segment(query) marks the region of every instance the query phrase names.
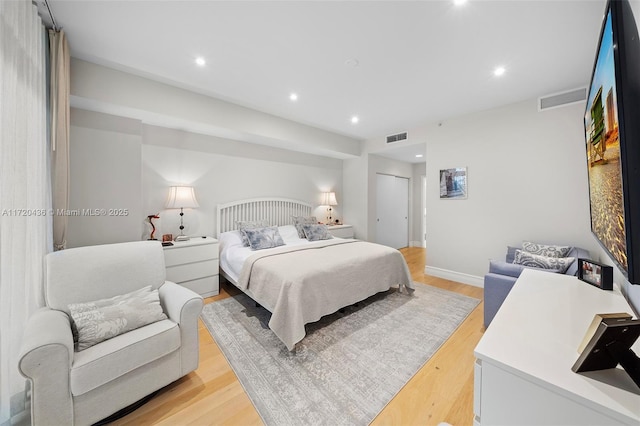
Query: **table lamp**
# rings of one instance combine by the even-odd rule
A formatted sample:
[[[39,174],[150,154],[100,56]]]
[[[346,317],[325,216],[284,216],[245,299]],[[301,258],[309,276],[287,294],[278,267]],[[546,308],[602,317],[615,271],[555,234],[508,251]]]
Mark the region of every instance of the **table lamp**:
[[[327,213],[328,211],[328,219],[327,224],[331,224],[332,222],[332,206],[334,206],[338,205],[336,198],[335,192],[325,192],[327,193],[323,193],[323,200],[322,205],[324,205],[328,206]]]
[[[183,234],[184,227],[183,222],[184,211],[183,213],[183,208],[198,208],[199,206],[195,196],[194,188],[190,186],[171,186],[165,207],[169,209],[180,209],[180,234],[175,237],[175,241],[187,241],[191,238]]]

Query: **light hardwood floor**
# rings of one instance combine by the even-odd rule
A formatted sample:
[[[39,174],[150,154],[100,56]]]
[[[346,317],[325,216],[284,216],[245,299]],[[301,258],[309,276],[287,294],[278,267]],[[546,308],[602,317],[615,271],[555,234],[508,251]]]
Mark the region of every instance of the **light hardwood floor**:
[[[442,421],[457,426],[471,425],[473,421],[473,350],[484,331],[482,315],[483,307],[481,302],[458,329],[392,400],[371,424],[376,425],[436,425]],[[165,388],[149,402],[132,413],[113,423],[117,425],[260,425],[262,421],[228,363],[201,321],[199,326],[200,344],[200,363],[198,369]],[[401,249],[415,281],[482,299],[483,289],[425,275],[425,250],[421,248]],[[205,300],[208,303],[228,297],[239,292],[232,285],[223,284],[219,295]]]

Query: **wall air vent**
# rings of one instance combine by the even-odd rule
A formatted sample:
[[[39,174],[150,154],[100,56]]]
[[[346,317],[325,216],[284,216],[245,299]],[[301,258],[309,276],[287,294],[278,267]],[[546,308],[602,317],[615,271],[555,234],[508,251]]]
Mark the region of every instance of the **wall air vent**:
[[[542,111],[563,106],[568,105],[586,100],[587,94],[587,87],[545,96],[538,98],[538,111]]]
[[[391,143],[406,140],[408,139],[408,134],[407,132],[403,132],[393,135],[387,136],[386,139],[386,143]]]

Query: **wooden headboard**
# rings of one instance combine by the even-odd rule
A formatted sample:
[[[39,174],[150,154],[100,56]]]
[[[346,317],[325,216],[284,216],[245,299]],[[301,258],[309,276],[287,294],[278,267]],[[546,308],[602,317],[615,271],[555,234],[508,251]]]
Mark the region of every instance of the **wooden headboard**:
[[[311,204],[301,201],[283,198],[252,198],[218,205],[217,209],[216,224],[216,231],[218,236],[224,232],[237,229],[236,222],[247,220],[258,220],[267,219],[272,226],[279,226],[292,224],[291,216],[311,216],[312,206]]]

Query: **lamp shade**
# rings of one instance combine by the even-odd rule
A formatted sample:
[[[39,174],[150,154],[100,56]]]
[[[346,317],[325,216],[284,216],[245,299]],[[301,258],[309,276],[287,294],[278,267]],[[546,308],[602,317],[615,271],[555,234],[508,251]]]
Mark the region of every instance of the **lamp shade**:
[[[333,206],[338,205],[336,198],[335,192],[325,192],[327,193],[323,193],[323,200],[322,205]]]
[[[169,194],[165,206],[167,208],[198,208],[199,206],[195,196],[195,192],[193,187],[189,186],[171,186]]]

